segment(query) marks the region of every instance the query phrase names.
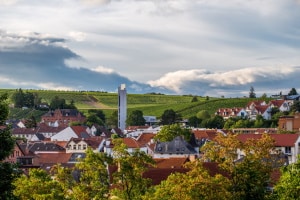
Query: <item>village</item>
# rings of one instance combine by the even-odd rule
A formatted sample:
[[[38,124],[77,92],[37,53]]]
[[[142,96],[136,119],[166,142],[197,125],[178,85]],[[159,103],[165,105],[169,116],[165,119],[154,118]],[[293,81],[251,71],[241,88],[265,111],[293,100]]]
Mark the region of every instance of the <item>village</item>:
[[[251,139],[256,140],[262,138],[265,133],[273,139],[275,148],[272,151],[279,155],[281,160],[280,166],[286,166],[297,162],[300,151],[300,113],[280,117],[277,128],[238,128],[230,130],[198,128],[188,127],[191,134],[190,140],[186,140],[183,136],[179,135],[175,137],[170,141],[161,141],[155,137],[163,128],[157,121],[155,116],[145,116],[147,124],[143,126],[126,126],[126,90],[124,86],[119,89],[119,127],[113,128],[109,130],[104,127],[95,124],[90,127],[81,125],[69,125],[75,122],[83,122],[87,119],[82,113],[75,109],[57,109],[44,114],[36,127],[32,128],[26,128],[25,124],[20,120],[15,121],[11,124],[12,128],[11,132],[13,137],[18,139],[15,143],[13,153],[4,162],[17,163],[26,175],[31,169],[40,168],[50,173],[51,169],[58,164],[65,167],[72,168],[86,156],[86,151],[89,149],[95,153],[102,152],[109,156],[114,156],[114,138],[119,138],[126,147],[129,153],[140,151],[151,157],[155,162],[155,167],[149,167],[144,174],[145,177],[151,179],[152,185],[157,185],[168,178],[168,176],[175,172],[184,173],[186,172],[185,164],[201,158],[202,154],[201,148],[207,143],[215,140],[218,135],[236,134],[239,141],[243,143]],[[261,100],[250,101],[244,108],[219,108],[215,113],[226,120],[233,117],[247,118],[255,120],[257,115],[261,115],[265,119],[271,119],[271,114],[270,110],[275,107],[281,111],[289,111],[294,102],[299,100],[299,94],[281,99],[272,100],[268,102]],[[208,162],[203,165],[213,174],[220,173],[216,166]],[[236,163],[245,156],[245,152],[240,149],[236,149]],[[108,167],[108,173],[110,177],[117,170],[115,167]],[[272,177],[276,182],[281,177],[277,170]],[[186,128],[188,124],[181,122],[179,127]],[[272,184],[268,187],[272,188]]]

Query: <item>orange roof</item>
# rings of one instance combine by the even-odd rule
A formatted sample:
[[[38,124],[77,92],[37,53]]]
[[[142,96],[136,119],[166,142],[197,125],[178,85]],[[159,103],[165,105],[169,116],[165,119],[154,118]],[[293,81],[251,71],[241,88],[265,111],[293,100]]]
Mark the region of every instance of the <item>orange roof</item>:
[[[156,163],[156,167],[159,168],[182,168],[184,164],[188,161],[188,158],[182,157],[183,158],[179,157],[181,158],[177,157],[179,158],[155,158],[154,160]]]
[[[200,130],[196,129],[198,130],[192,130],[193,133],[196,139],[200,139],[205,138],[211,140],[213,140],[217,135],[217,130],[213,129],[208,129]]]
[[[144,146],[152,140],[150,139],[153,139],[155,135],[154,133],[143,133],[137,138],[137,142],[138,142],[140,146]]]
[[[123,141],[125,145],[129,148],[140,148],[140,145],[139,144],[135,139],[131,138],[122,138]]]
[[[269,105],[262,105],[260,106],[255,106],[255,108],[258,112],[262,114],[266,112],[265,111],[269,108]]]
[[[36,155],[35,159],[34,160],[35,164],[39,164],[39,165],[47,163],[47,164],[52,163],[67,163],[69,160],[72,154],[73,153],[42,153],[44,154],[40,154]]]
[[[295,146],[295,144],[300,135],[298,134],[267,134],[270,135],[275,141],[275,146],[280,147],[291,147]],[[257,140],[261,138],[262,136],[262,134],[240,134],[236,137],[242,142],[246,142],[249,139],[253,139]]]
[[[275,105],[273,106],[279,107],[286,101],[284,100],[272,100],[268,103],[273,105]]]

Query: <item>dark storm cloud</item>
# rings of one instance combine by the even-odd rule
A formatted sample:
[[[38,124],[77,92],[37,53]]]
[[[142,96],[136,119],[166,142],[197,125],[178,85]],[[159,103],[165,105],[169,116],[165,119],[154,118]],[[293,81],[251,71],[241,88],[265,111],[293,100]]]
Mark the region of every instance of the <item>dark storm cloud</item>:
[[[50,87],[68,88],[76,90],[94,90],[115,91],[120,84],[125,83],[127,86],[127,90],[132,93],[141,92],[151,92],[159,89],[152,88],[148,85],[132,81],[114,72],[106,73],[102,73],[83,68],[72,68],[66,65],[65,61],[69,59],[81,59],[80,57],[69,49],[63,46],[64,39],[47,37],[40,37],[40,35],[27,37],[23,36],[10,35],[6,33],[1,42],[0,61],[0,76],[2,80],[10,80],[10,82],[4,81],[0,82],[3,87],[15,87],[38,88],[46,89],[47,85]],[[13,45],[4,45],[9,43],[10,40]]]

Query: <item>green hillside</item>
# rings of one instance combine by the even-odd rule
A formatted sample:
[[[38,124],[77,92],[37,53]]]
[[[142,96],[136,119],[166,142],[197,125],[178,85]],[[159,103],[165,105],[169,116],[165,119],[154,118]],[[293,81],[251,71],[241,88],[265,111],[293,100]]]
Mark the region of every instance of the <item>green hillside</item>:
[[[172,109],[181,114],[183,118],[188,118],[195,115],[198,112],[202,110],[207,110],[210,114],[214,114],[218,108],[231,107],[243,107],[251,100],[247,98],[216,98],[210,97],[207,101],[206,97],[197,96],[198,102],[192,102],[193,96],[189,95],[173,95],[151,94],[127,94],[127,100],[128,112],[135,110],[141,110],[144,115],[152,115],[160,117],[166,109]],[[110,116],[113,111],[117,109],[118,99],[117,93],[96,92],[76,91],[64,91],[42,90],[22,90],[26,92],[36,93],[42,98],[42,102],[50,103],[52,99],[56,96],[63,98],[69,103],[73,100],[75,102],[75,106],[84,113],[89,109],[99,109],[103,110],[106,116]],[[34,115],[39,119],[44,112],[29,109],[25,110],[17,109],[11,109],[10,116],[12,118],[26,118],[26,116]],[[15,90],[11,89],[0,89],[0,94],[7,93],[11,97]]]

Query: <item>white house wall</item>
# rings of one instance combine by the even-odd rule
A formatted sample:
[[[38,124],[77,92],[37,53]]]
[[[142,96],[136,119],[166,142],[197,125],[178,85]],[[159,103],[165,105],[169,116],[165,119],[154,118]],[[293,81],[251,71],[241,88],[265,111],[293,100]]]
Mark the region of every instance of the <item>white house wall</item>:
[[[74,132],[71,127],[68,127],[66,128],[55,135],[51,137],[51,141],[68,141],[72,138],[78,138],[77,134],[75,133]]]

